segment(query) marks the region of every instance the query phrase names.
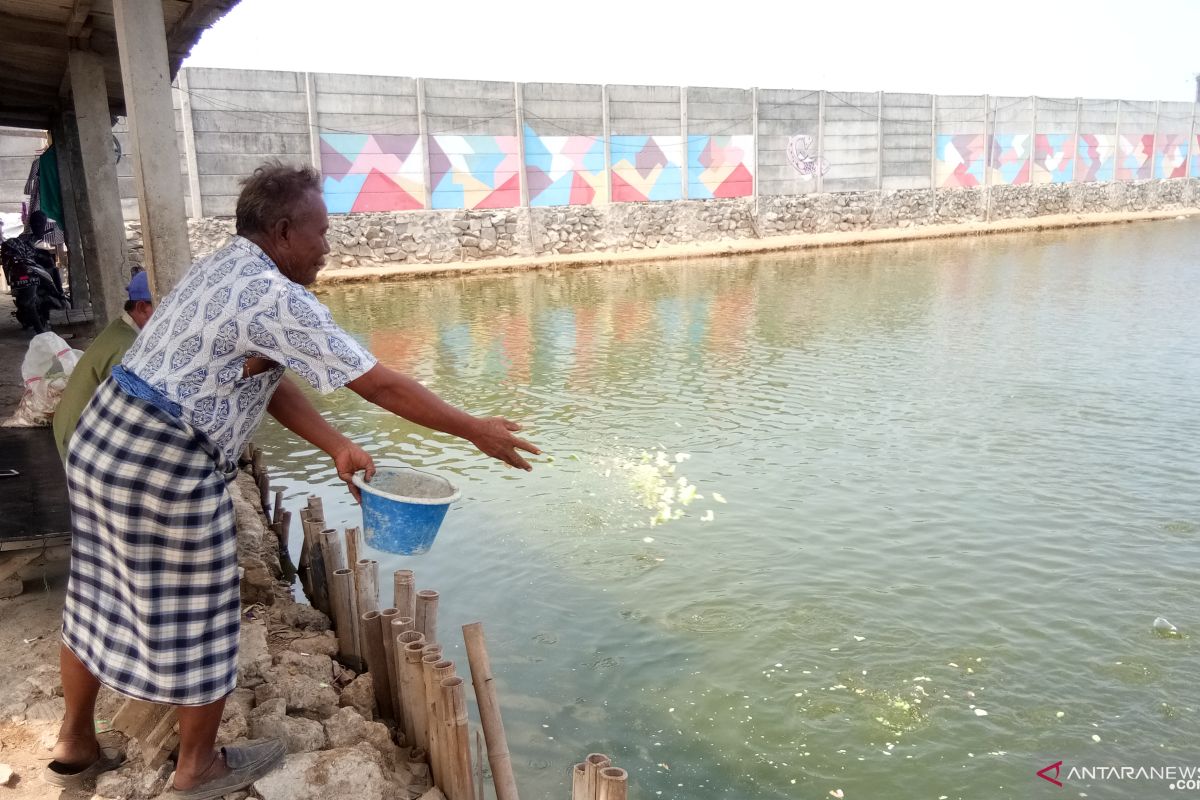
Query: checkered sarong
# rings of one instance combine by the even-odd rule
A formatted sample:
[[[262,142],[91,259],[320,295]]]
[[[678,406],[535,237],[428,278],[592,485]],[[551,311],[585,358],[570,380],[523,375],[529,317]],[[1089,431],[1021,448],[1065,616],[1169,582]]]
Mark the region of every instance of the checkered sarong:
[[[178,705],[201,705],[223,698],[235,688],[240,608],[235,515],[225,479],[233,474],[217,466],[217,452],[203,436],[147,401],[130,396],[110,377],[99,387],[71,439],[66,466],[73,527],[70,574],[63,620],[63,642],[99,680],[118,692],[141,700]]]

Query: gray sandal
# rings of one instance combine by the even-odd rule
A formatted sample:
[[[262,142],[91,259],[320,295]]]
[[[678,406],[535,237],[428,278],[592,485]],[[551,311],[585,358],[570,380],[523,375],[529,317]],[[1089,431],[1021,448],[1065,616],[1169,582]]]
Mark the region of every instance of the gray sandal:
[[[97,759],[82,769],[65,765],[57,761],[51,761],[43,770],[42,776],[44,782],[50,785],[67,789],[76,789],[82,787],[85,783],[95,780],[100,774],[117,768],[125,761],[124,754],[117,750],[100,748]]]
[[[231,771],[226,775],[185,790],[173,789],[174,773],[168,781],[169,790],[162,796],[165,800],[215,800],[225,795],[245,788],[271,771],[283,758],[286,752],[283,742],[277,739],[264,739],[240,745],[229,745],[222,747],[226,765]]]

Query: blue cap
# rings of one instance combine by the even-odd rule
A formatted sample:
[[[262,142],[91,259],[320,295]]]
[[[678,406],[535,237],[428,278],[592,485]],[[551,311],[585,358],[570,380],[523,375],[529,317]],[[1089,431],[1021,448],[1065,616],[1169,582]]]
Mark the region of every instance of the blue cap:
[[[130,301],[139,302],[137,301],[153,302],[148,283],[148,275],[144,270],[134,275],[127,288],[128,297]]]

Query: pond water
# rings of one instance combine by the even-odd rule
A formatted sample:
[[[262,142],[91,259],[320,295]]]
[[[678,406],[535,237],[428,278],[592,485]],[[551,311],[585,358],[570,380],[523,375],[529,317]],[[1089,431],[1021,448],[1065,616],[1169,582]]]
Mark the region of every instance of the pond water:
[[[1200,612],[1200,335],[1200,222],[1169,222],[630,267],[423,280],[321,289],[336,318],[385,362],[413,375],[457,405],[519,420],[546,454],[529,475],[489,462],[464,443],[414,427],[343,391],[315,402],[382,464],[437,470],[463,490],[429,554],[412,559],[377,553],[383,575],[402,567],[415,569],[418,587],[441,591],[440,631],[462,675],[468,671],[457,626],[480,619],[486,630],[519,784],[527,797],[569,797],[569,766],[591,751],[606,752],[631,773],[631,796],[773,798],[1020,798],[1055,789],[1034,776],[1045,765],[1184,764],[1197,755]],[[310,490],[322,494],[331,525],[359,524],[359,514],[327,459],[269,421],[257,437],[293,509]],[[1065,790],[1093,797],[1162,796],[1164,785],[1073,781]],[[1182,638],[1163,638],[1151,630],[1157,615],[1178,625]]]

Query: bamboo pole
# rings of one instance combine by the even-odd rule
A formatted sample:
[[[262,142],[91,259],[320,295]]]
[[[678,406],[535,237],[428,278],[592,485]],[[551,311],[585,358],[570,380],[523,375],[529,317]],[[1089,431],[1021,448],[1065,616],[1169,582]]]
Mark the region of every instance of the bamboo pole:
[[[588,794],[587,774],[586,770],[587,764],[583,761],[574,765],[572,769],[572,800],[594,800]]]
[[[438,592],[431,590],[422,590],[416,593],[416,629],[423,633],[429,642],[437,641],[436,631],[438,602],[439,598]]]
[[[377,585],[375,581],[376,571],[372,570],[372,561],[368,559],[361,559],[353,565],[356,600],[356,608],[361,624],[361,615],[369,611],[378,610],[377,591]],[[359,651],[364,661],[367,657],[366,632],[365,627],[359,624],[358,643]]]
[[[404,650],[408,678],[403,688],[408,703],[406,707],[411,716],[412,730],[412,745],[428,749],[428,735],[425,692],[421,659],[423,655],[424,641],[406,643]]]
[[[276,523],[281,520],[283,511],[283,491],[280,489],[276,489],[274,496],[274,503],[272,515],[272,522]]]
[[[417,631],[408,629],[396,637],[395,656],[400,679],[401,719],[397,720],[398,724],[402,722],[402,729],[405,734],[407,744],[411,747],[420,746],[416,739],[412,709],[416,691],[411,685],[414,677],[414,673],[407,659],[406,649],[408,644],[418,642],[424,645],[424,636]]]
[[[335,529],[328,528],[321,531],[319,535],[320,548],[324,563],[325,571],[327,576],[332,575],[339,570],[346,569],[346,564],[338,535]]]
[[[480,730],[475,730],[475,770],[476,800],[485,800],[484,779],[484,775],[483,764],[485,759],[483,738]]]
[[[297,568],[304,593],[310,599],[314,597],[314,593],[312,580],[311,561],[313,554],[310,542],[311,509],[305,507],[300,510],[300,517],[302,533],[302,539]]]
[[[398,640],[401,634],[415,630],[415,620],[411,617],[407,617],[399,615],[391,620],[393,640]],[[402,647],[402,644],[398,644],[397,647]]]
[[[345,568],[335,570],[331,587],[335,627],[337,635],[340,659],[357,671],[362,671],[362,655],[359,645],[359,617],[357,611],[357,600],[353,588],[353,572]]]
[[[393,721],[398,720],[400,716],[398,700],[399,696],[399,684],[395,658],[395,639],[393,633],[392,622],[398,614],[397,608],[387,608],[380,612],[379,622],[385,653],[385,661],[388,680],[388,688],[393,714]]]
[[[291,512],[285,510],[280,512],[280,515],[271,523],[271,527],[276,536],[281,555],[288,555],[290,560],[290,555],[288,545],[288,530],[290,527],[290,516]]]
[[[265,516],[271,509],[270,480],[268,471],[265,468],[257,477],[256,482],[259,490],[261,509]]]
[[[426,647],[421,649],[421,681],[425,686],[425,717],[428,722],[428,733],[431,739],[425,742],[425,747],[430,755],[430,775],[434,786],[441,786],[438,777],[442,768],[442,752],[438,727],[443,718],[438,715],[438,697],[440,692],[436,691],[439,684],[433,680],[433,665],[442,660],[441,652],[425,652]]]
[[[586,786],[587,797],[593,800],[598,800],[599,778],[600,771],[611,766],[611,760],[606,754],[592,753],[587,756],[585,760]]]
[[[431,735],[437,751],[431,760],[436,775],[444,781],[447,770],[447,755],[445,730],[446,724],[446,709],[443,708],[440,697],[440,687],[443,680],[456,676],[454,662],[444,659],[433,664],[433,678],[431,690],[437,698],[434,708],[434,722],[430,723],[430,730],[437,732]]]
[[[370,559],[361,559],[355,564],[356,580],[356,589],[360,605],[360,610],[378,610],[378,562]]]
[[[451,789],[450,800],[474,800],[474,785],[470,757],[470,747],[466,701],[462,677],[453,677],[443,681],[441,685],[441,701],[449,713],[446,729],[451,778],[449,782]]]
[[[310,494],[307,499],[308,508],[312,511],[314,517],[324,520],[323,500],[315,494]]]
[[[326,570],[321,545],[321,532],[324,528],[324,520],[310,507],[307,521],[303,521],[305,542],[308,550],[308,562],[311,590],[309,597],[313,605],[328,616],[333,616],[329,596],[328,577],[330,573]]]
[[[320,533],[324,526],[323,521],[315,516],[310,509],[302,509],[301,515],[302,527],[306,544],[307,544],[312,552],[310,554],[310,561],[316,558],[316,554],[319,550],[320,544]]]
[[[597,800],[627,800],[627,787],[628,775],[625,769],[610,766],[599,770],[599,779]]]
[[[256,482],[258,477],[263,471],[263,460],[264,458],[262,449],[254,445],[251,454],[252,470],[252,474],[255,478]]]
[[[416,618],[414,574],[412,570],[395,570],[393,577],[394,593],[394,605],[399,611],[401,617],[411,617]]]
[[[423,682],[425,691],[426,714],[428,734],[428,741],[426,747],[429,752],[429,760],[431,771],[436,775],[438,760],[440,753],[440,732],[438,728],[438,703],[440,683],[434,681],[434,666],[442,660],[442,645],[434,644],[423,648],[421,661]],[[436,776],[433,783],[437,785]]]
[[[396,616],[391,619],[391,636],[393,640],[393,653],[396,654],[394,661],[398,666],[403,660],[402,655],[403,645],[412,640],[402,640],[402,635],[406,633],[415,631],[414,620],[410,617]]]
[[[284,580],[290,584],[295,580],[297,570],[291,558],[289,542],[292,512],[286,510],[282,511],[282,519],[275,523],[275,530],[278,541],[281,566],[283,573]]]
[[[351,527],[346,529],[345,534],[345,545],[347,557],[347,564],[352,565],[357,564],[359,560],[359,554],[361,550],[361,533],[357,527]]]
[[[518,793],[495,687],[495,683],[486,646],[482,624],[477,622],[462,626],[472,681],[484,734],[497,800],[518,800]]]
[[[394,718],[391,706],[391,693],[388,683],[386,657],[382,635],[382,628],[378,621],[380,614],[378,610],[370,610],[360,615],[362,637],[366,644],[367,669],[372,678],[372,683],[380,718]]]

